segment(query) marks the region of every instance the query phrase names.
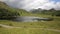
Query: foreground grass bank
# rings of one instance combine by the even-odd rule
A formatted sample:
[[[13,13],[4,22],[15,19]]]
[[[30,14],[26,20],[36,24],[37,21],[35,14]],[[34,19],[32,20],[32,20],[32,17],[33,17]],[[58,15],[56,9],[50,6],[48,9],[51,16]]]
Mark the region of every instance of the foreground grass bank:
[[[60,32],[58,32],[50,30],[40,29],[41,28],[46,28],[53,29],[60,30],[60,17],[53,16],[45,15],[44,16],[40,15],[38,16],[41,17],[50,17],[55,19],[52,21],[44,21],[32,22],[18,22],[6,20],[0,20],[0,24],[2,24],[10,26],[19,27],[24,27],[22,28],[15,28],[9,29],[0,27],[0,34],[60,34]],[[36,28],[37,29],[32,29],[32,28]]]
[[[17,28],[11,29],[0,28],[0,34],[60,34],[60,32],[51,31],[42,29],[35,29],[23,28],[19,28],[15,29]]]

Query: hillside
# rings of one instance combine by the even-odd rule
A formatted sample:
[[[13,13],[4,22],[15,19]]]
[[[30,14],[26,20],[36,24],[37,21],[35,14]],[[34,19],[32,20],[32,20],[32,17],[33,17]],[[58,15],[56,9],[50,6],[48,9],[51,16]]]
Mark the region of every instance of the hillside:
[[[60,10],[56,10],[53,8],[49,10],[43,9],[37,8],[39,9],[33,9],[32,8],[31,13],[40,14],[52,15],[52,16],[56,15],[54,16],[60,16]]]
[[[3,19],[8,17],[9,18],[13,16],[21,16],[28,13],[26,10],[22,9],[14,8],[9,6],[5,3],[0,1],[0,18],[4,18]]]
[[[8,7],[9,6],[5,3],[0,1],[0,8],[2,8],[7,9]]]

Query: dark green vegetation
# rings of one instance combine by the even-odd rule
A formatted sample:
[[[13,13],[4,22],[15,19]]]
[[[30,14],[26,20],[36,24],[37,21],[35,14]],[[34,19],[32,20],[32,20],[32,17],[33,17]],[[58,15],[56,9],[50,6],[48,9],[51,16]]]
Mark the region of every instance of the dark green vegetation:
[[[0,18],[3,19],[11,18],[15,16],[19,16],[20,14],[16,11],[18,10],[14,10],[16,9],[10,7],[4,3],[2,2],[0,2]]]
[[[43,14],[55,16],[60,16],[60,10],[56,10],[53,8],[49,10],[45,10],[38,8],[40,9],[35,9],[31,10],[32,13]]]
[[[55,29],[55,30],[60,30],[60,17],[57,17],[56,15],[60,15],[60,13],[59,13],[60,11],[53,11],[51,10],[49,12],[45,10],[40,12],[37,12],[33,14],[33,13],[30,13],[25,10],[21,9],[12,8],[12,7],[10,7],[4,3],[2,2],[0,2],[0,18],[4,17],[3,18],[6,18],[7,17],[9,18],[10,15],[12,18],[13,16],[38,16],[38,17],[54,18],[54,20],[53,21],[38,21],[38,22],[14,22],[14,21],[9,21],[9,20],[0,20],[0,24],[7,25],[7,26],[13,26],[13,27],[22,27],[22,28],[6,28],[6,27],[2,27],[2,26],[0,26],[0,34],[60,34],[60,32],[57,31],[54,31],[54,30],[46,30],[47,27],[48,29]],[[42,28],[41,30],[40,28]],[[55,15],[55,14],[57,14]],[[55,15],[55,16],[54,16]]]
[[[13,8],[8,6],[6,3],[2,2],[0,2],[0,18],[5,19],[5,18],[8,19],[16,16],[20,16],[24,13],[26,13],[26,10]]]

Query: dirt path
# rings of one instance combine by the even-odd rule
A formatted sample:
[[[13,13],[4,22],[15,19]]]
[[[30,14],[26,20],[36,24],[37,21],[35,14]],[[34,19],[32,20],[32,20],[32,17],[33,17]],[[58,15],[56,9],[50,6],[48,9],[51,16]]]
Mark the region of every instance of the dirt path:
[[[60,32],[60,30],[55,29],[43,28],[33,28],[35,27],[31,28],[27,27],[30,29],[41,29],[53,31]],[[24,27],[19,27],[9,26],[1,24],[0,25],[1,26],[5,28],[22,28]]]

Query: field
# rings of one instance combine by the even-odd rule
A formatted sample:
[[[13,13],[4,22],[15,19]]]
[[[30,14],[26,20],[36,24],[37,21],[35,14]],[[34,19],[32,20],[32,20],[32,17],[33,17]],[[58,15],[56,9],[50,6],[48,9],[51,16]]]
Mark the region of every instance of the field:
[[[0,24],[7,25],[7,26],[13,26],[14,28],[6,28],[6,27],[2,27],[2,26],[0,26],[0,34],[60,34],[60,17],[52,16],[51,15],[43,15],[43,14],[42,15],[39,15],[39,14],[30,14],[31,15],[25,14],[24,16],[27,16],[28,15],[28,16],[38,16],[38,17],[44,17],[47,18],[48,17],[48,18],[54,18],[54,20],[53,21],[38,21],[38,22],[14,22],[14,21],[9,21],[9,20],[0,20]],[[23,16],[23,15],[22,16]]]

